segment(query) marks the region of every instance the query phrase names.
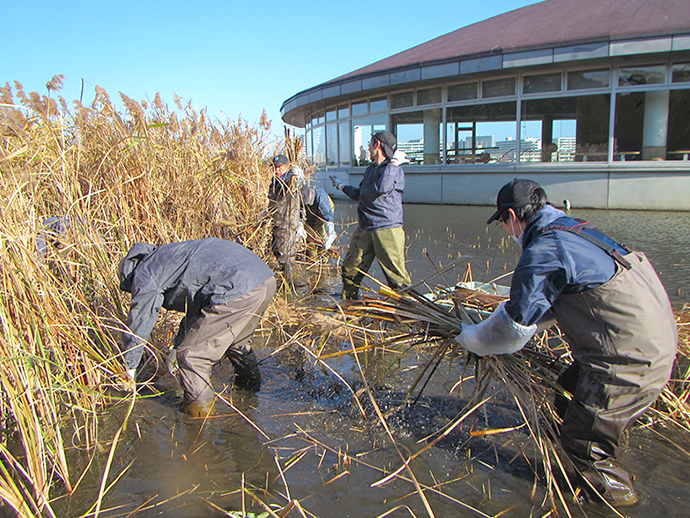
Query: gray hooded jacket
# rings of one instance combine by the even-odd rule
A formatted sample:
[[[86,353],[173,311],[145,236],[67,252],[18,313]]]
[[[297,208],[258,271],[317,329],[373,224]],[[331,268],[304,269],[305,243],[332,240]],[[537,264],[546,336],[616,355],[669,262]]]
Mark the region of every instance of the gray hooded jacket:
[[[163,245],[159,247],[144,243],[137,243],[132,247],[123,261],[120,283],[120,288],[133,294],[126,327],[132,332],[125,337],[125,358],[130,369],[137,368],[144,350],[137,346],[148,339],[154,327],[161,308],[183,312],[187,321],[197,320],[203,308],[226,303],[245,295],[273,276],[272,271],[257,255],[237,243],[216,238],[207,238]]]

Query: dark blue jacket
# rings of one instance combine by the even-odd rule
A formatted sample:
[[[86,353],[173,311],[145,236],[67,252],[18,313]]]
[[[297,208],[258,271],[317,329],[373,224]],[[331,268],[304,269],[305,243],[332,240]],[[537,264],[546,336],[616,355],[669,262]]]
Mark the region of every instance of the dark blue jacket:
[[[142,354],[142,349],[135,346],[148,339],[157,320],[161,308],[183,312],[188,320],[193,320],[200,315],[203,308],[226,303],[245,295],[273,276],[271,269],[253,252],[234,242],[216,238],[205,239],[166,244],[158,247],[145,243],[137,243],[130,250],[124,260],[121,273],[120,288],[132,294],[131,304],[127,324],[131,332],[125,339],[125,358],[130,368],[137,368]]]
[[[525,228],[523,239],[523,252],[513,274],[509,301],[506,305],[507,313],[518,323],[527,326],[537,323],[550,308],[559,295],[577,293],[592,289],[610,280],[617,270],[616,262],[610,255],[594,244],[579,236],[565,230],[557,230],[553,227],[572,227],[578,224],[577,220],[566,216],[563,212],[547,204]],[[580,232],[589,234],[603,241],[624,256],[628,253],[623,247],[603,234],[593,229],[584,229]]]
[[[310,188],[314,189],[314,202],[310,205],[307,206],[307,220],[310,220],[310,213],[314,215],[315,219],[319,219],[328,222],[334,222],[334,213],[330,198],[324,189],[318,186],[310,186]]]
[[[400,166],[392,164],[388,158],[378,166],[375,162],[369,165],[358,188],[351,186],[345,186],[342,191],[352,199],[359,202],[358,207],[359,227],[363,230],[379,230],[399,227],[403,227],[403,217],[402,196],[405,185],[405,179],[403,170]]]

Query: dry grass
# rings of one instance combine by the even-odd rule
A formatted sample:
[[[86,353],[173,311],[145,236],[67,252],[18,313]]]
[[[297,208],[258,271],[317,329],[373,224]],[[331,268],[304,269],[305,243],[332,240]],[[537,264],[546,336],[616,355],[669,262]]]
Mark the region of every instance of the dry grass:
[[[74,472],[66,453],[73,445],[95,454],[99,439],[97,414],[106,402],[107,387],[116,383],[123,367],[116,339],[129,303],[119,289],[114,267],[131,245],[142,240],[154,244],[213,236],[236,239],[266,258],[268,230],[257,223],[266,207],[266,193],[271,176],[265,160],[282,145],[269,139],[270,122],[263,117],[257,128],[245,121],[227,122],[213,121],[178,98],[172,111],[156,96],[152,102],[137,102],[121,94],[124,111],[115,107],[106,92],[98,87],[95,101],[88,107],[75,101],[71,107],[58,95],[62,77],[56,76],[48,85],[48,96],[25,92],[19,83],[0,88],[0,174],[2,178],[0,214],[0,357],[4,366],[0,371],[2,424],[0,447],[0,497],[22,516],[52,515],[51,497],[77,491],[82,474]],[[37,239],[45,234],[43,219],[56,216],[68,219],[71,227],[59,236],[48,234],[46,255],[37,254]],[[66,445],[65,436],[74,438]],[[100,502],[93,507],[97,515]]]

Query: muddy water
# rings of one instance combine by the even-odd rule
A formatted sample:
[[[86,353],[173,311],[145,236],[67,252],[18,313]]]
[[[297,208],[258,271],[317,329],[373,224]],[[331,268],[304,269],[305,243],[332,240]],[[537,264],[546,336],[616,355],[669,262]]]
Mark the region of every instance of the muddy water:
[[[214,418],[204,423],[179,413],[180,394],[167,374],[139,391],[151,397],[138,401],[115,458],[111,478],[120,477],[105,499],[102,516],[159,516],[192,517],[227,516],[223,511],[246,510],[258,514],[263,510],[237,491],[244,485],[266,504],[284,504],[289,499],[297,499],[308,517],[376,517],[392,511],[391,516],[428,516],[424,506],[406,472],[398,479],[371,487],[401,465],[400,457],[422,449],[418,442],[455,418],[467,402],[473,389],[471,380],[449,393],[460,377],[469,373],[458,363],[438,369],[417,405],[410,410],[398,409],[420,366],[428,359],[428,352],[416,349],[405,354],[362,353],[358,358],[394,437],[395,445],[383,428],[366,393],[360,394],[361,408],[355,405],[350,388],[323,366],[315,364],[296,344],[271,355],[286,340],[275,335],[254,338],[265,384],[256,395],[226,388],[233,371],[225,361],[216,367],[212,382],[234,406],[219,401]],[[543,481],[535,486],[531,466],[536,460],[525,434],[500,435],[485,439],[471,438],[459,428],[411,462],[411,468],[420,485],[433,486],[438,493],[426,492],[435,516],[490,516],[505,511],[505,517],[544,516],[540,505],[544,490]],[[517,247],[502,236],[499,228],[485,228],[488,208],[421,206],[405,206],[409,269],[415,282],[433,274],[436,265],[446,266],[462,255],[456,271],[444,274],[448,283],[457,281],[469,260],[476,280],[489,280],[511,270],[518,258]],[[686,478],[688,458],[673,445],[647,430],[635,429],[620,460],[635,472],[643,504],[623,514],[632,517],[681,517],[690,514],[690,490]],[[688,301],[688,270],[683,248],[690,228],[690,214],[595,212],[575,213],[598,223],[601,228],[636,248],[647,251],[676,301]],[[297,302],[311,311],[313,322],[332,296],[338,296],[341,288],[338,270],[334,265],[317,281],[313,274],[298,277],[298,289],[303,294],[318,281],[317,289]],[[499,396],[479,416],[485,427],[499,428],[520,423],[515,407]],[[355,392],[363,388],[359,365],[351,354],[329,359],[327,363]],[[341,203],[336,207],[342,230],[355,231],[346,224],[356,218],[354,207]],[[120,421],[126,405],[113,405],[101,426]],[[63,516],[72,516],[85,512],[80,502],[66,501]],[[585,508],[589,516],[615,516],[599,506]],[[349,347],[344,336],[332,336],[329,348]],[[84,482],[96,492],[101,479]],[[690,449],[687,439],[675,437],[680,447]],[[287,323],[285,330],[292,332],[300,325]],[[349,237],[343,236],[339,242],[346,247]],[[522,447],[528,460],[518,454]],[[295,509],[287,516],[300,516]],[[312,340],[320,333],[316,326]],[[574,508],[574,516],[584,516]]]

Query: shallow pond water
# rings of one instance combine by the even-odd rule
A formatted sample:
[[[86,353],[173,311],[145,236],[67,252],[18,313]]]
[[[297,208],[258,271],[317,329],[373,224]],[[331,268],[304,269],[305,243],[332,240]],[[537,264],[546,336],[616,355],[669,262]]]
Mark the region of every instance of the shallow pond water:
[[[427,362],[429,351],[414,349],[406,354],[373,352],[331,357],[327,367],[317,364],[295,343],[275,353],[290,337],[274,334],[254,337],[264,382],[258,394],[229,390],[232,369],[226,360],[215,367],[212,382],[226,400],[218,402],[215,416],[206,421],[186,417],[178,411],[181,396],[169,374],[139,389],[147,397],[138,401],[118,447],[110,480],[119,477],[104,501],[102,516],[158,516],[191,517],[227,516],[226,511],[246,510],[259,515],[263,510],[246,493],[243,499],[238,490],[245,486],[264,503],[282,505],[296,499],[309,517],[429,516],[407,472],[385,484],[375,484],[401,465],[401,458],[422,449],[420,441],[455,419],[469,401],[473,386],[471,379],[450,393],[460,377],[471,374],[461,362],[442,363],[414,408],[400,407],[420,365]],[[425,493],[436,517],[471,516],[537,517],[547,514],[540,504],[544,493],[543,480],[535,484],[531,466],[537,460],[525,433],[472,438],[461,426],[413,460],[411,469],[420,484],[432,488]],[[518,259],[518,249],[497,228],[484,225],[491,208],[405,205],[409,268],[414,283],[431,276],[439,264],[444,267],[462,255],[455,271],[444,274],[446,284],[458,281],[469,261],[475,280],[490,280],[510,271]],[[690,449],[688,439],[673,435],[678,447],[648,429],[635,428],[620,460],[635,473],[642,503],[622,514],[631,517],[685,517],[690,513],[690,487],[686,482],[688,456],[678,448]],[[683,242],[690,229],[690,213],[572,212],[592,221],[626,243],[648,253],[676,303],[688,302],[688,271]],[[315,273],[299,274],[295,301],[312,324],[341,293],[338,265],[331,265],[318,280]],[[498,428],[521,422],[515,406],[499,394],[478,416],[487,427]],[[355,206],[338,202],[336,219],[341,230],[354,232]],[[363,387],[361,367],[396,442],[392,443]],[[104,431],[120,422],[127,406],[123,403],[112,406],[102,420]],[[61,505],[65,516],[81,515],[83,502],[65,500]],[[599,505],[584,508],[588,516],[616,516]],[[346,336],[328,336],[332,349],[349,347]],[[296,332],[301,323],[284,322],[284,333]],[[309,336],[298,339],[320,340],[318,325]],[[85,481],[95,494],[101,480]],[[343,234],[339,240],[344,254],[349,238]],[[573,516],[585,516],[573,505]],[[355,403],[352,390],[358,393],[360,404]],[[436,277],[428,284],[445,284]],[[294,508],[288,516],[301,516]],[[376,267],[371,272],[382,278]]]

